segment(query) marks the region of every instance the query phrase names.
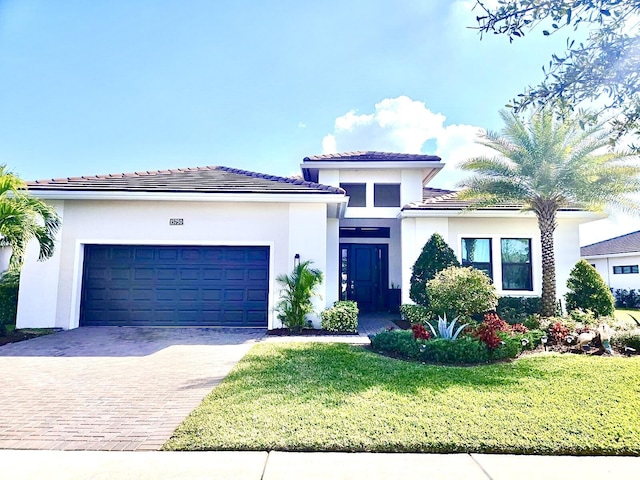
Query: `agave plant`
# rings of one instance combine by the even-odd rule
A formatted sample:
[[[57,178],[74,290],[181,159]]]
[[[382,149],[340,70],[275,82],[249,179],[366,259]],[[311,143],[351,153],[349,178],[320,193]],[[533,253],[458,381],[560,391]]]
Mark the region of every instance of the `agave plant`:
[[[441,338],[449,340],[455,340],[461,332],[468,324],[460,325],[454,333],[455,325],[459,317],[454,318],[450,323],[447,320],[445,312],[444,317],[438,317],[438,330],[437,332],[431,324],[427,322],[427,325],[430,329],[432,333],[434,338]]]

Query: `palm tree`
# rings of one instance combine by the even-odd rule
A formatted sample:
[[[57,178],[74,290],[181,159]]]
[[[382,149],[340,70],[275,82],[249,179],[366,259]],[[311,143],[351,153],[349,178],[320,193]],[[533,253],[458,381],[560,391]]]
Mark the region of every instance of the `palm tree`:
[[[466,189],[460,193],[460,198],[475,200],[473,208],[504,203],[523,204],[523,210],[535,212],[541,236],[542,256],[542,285],[541,314],[546,317],[553,316],[556,310],[556,282],[553,234],[557,224],[557,212],[564,207],[575,207],[596,212],[607,206],[630,212],[638,212],[638,207],[627,195],[640,192],[640,168],[635,161],[638,157],[626,152],[614,152],[609,146],[609,132],[603,130],[600,126],[581,128],[581,118],[576,115],[559,121],[552,112],[543,110],[535,113],[526,121],[507,111],[500,112],[505,126],[500,134],[487,132],[479,142],[495,151],[499,155],[478,157],[463,162],[462,169],[474,171],[475,175],[459,184]]]
[[[53,256],[55,236],[60,227],[60,220],[54,208],[40,200],[29,195],[26,189],[26,183],[18,177],[7,170],[6,165],[0,165],[0,246],[9,246],[12,250],[9,266],[9,271],[13,273],[19,272],[24,260],[25,251],[28,243],[34,238],[39,244],[39,260],[44,260]]]
[[[312,261],[305,261],[295,265],[293,271],[289,274],[284,274],[277,276],[276,281],[283,287],[281,291],[281,298],[277,306],[278,316],[282,323],[289,329],[295,331],[300,331],[305,326],[305,316],[313,311],[312,299],[316,294],[313,290],[323,282],[323,275],[321,271],[317,269],[311,268]]]

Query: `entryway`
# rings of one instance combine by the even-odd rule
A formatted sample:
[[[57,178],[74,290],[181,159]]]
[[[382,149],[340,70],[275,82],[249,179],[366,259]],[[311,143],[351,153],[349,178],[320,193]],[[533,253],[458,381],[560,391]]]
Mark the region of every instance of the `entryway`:
[[[361,313],[385,311],[386,307],[386,301],[389,277],[388,266],[388,244],[340,244],[341,256],[341,285],[340,298],[344,300],[352,300],[357,302]]]

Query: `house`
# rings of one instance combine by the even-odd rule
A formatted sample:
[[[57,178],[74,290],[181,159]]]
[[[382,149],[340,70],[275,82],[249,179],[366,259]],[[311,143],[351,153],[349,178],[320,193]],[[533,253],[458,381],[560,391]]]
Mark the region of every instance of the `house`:
[[[581,257],[590,263],[600,274],[609,287],[613,289],[640,289],[640,230],[592,244],[581,247]]]
[[[534,214],[520,212],[519,205],[508,205],[472,210],[452,192],[427,186],[445,165],[438,156],[363,151],[306,157],[301,165],[303,179],[284,178],[225,167],[206,167],[36,181],[28,184],[31,194],[53,204],[63,221],[54,258],[37,263],[37,248],[30,248],[21,276],[17,328],[116,325],[281,327],[274,311],[278,298],[277,276],[290,272],[296,261],[310,259],[326,276],[315,305],[320,310],[339,299],[356,299],[362,312],[384,311],[390,307],[390,293],[401,291],[402,301],[408,303],[411,268],[428,238],[436,231],[446,239],[463,263],[487,271],[501,295],[541,295],[541,265],[539,232]],[[602,217],[575,209],[560,210],[555,238],[558,288],[561,295],[570,269],[579,258],[578,224]]]

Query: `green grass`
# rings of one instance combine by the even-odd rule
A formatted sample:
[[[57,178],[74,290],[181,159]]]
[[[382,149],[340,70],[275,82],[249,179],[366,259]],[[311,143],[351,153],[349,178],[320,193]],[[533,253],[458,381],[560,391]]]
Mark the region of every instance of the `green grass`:
[[[164,448],[170,450],[263,450],[421,452],[494,452],[550,454],[640,454],[640,358],[609,358],[574,355],[541,355],[525,357],[513,362],[465,368],[421,365],[383,357],[358,347],[341,344],[300,343],[296,344],[262,343],[253,348],[228,376],[178,428]]]
[[[630,314],[631,315],[637,319],[640,320],[640,310],[634,309],[624,309],[620,308],[620,309],[616,308],[614,314],[615,318],[618,320],[626,320],[624,321],[631,320]]]

